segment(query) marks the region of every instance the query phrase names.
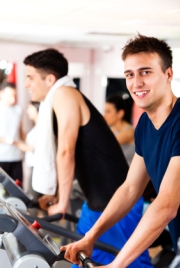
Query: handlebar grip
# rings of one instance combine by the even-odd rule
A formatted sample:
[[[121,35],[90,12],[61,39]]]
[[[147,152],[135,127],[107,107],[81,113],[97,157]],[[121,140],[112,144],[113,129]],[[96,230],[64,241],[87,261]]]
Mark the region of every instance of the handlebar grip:
[[[84,268],[91,268],[95,267],[95,265],[92,260],[88,257],[82,252],[78,252],[77,255],[77,259],[81,261],[83,265]]]
[[[91,259],[86,256],[83,252],[78,252],[77,254],[77,258],[80,262],[81,261],[82,264],[84,268],[91,268],[95,267],[95,265]],[[58,257],[58,260],[64,260],[68,261],[64,258],[65,252],[66,251],[62,251],[62,253],[61,251]]]
[[[59,255],[58,256],[58,261],[62,260],[66,260],[67,261],[64,257],[65,253],[65,251],[61,251]]]

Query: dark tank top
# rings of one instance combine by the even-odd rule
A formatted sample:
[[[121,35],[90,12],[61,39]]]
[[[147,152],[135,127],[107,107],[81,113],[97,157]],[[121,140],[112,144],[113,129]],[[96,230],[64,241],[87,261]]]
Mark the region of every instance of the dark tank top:
[[[116,139],[106,123],[103,117],[86,97],[82,95],[90,111],[90,120],[86,125],[79,128],[79,133],[76,146],[75,159],[75,177],[78,181],[83,192],[86,198],[89,208],[96,211],[103,211],[106,206],[116,190],[121,184],[125,181],[128,170],[128,165],[123,154],[121,149]],[[54,116],[54,132],[57,137],[57,121]]]

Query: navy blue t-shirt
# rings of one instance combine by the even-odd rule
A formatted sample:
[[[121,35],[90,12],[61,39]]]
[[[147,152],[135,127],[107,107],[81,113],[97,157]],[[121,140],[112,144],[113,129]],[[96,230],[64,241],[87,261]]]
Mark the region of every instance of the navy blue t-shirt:
[[[169,163],[171,158],[175,156],[180,156],[180,97],[176,102],[171,112],[161,127],[157,130],[152,123],[147,114],[148,113],[143,113],[139,121],[135,131],[135,150],[137,154],[143,157],[145,162],[146,168],[152,182],[157,193],[159,192],[160,185]],[[176,217],[169,224],[169,228],[171,236],[175,250],[176,250],[177,246],[177,240],[180,236],[180,208]]]

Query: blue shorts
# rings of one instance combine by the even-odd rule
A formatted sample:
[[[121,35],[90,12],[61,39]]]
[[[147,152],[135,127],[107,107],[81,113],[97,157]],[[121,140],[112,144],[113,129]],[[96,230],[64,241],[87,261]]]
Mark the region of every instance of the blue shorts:
[[[115,247],[121,249],[127,241],[133,232],[140,220],[142,216],[143,202],[143,198],[140,198],[139,200],[132,209],[121,221],[116,224],[102,235],[98,240],[99,241],[106,243]],[[89,231],[94,224],[103,212],[98,212],[90,210],[86,202],[83,205],[82,210],[81,217],[77,225],[77,233],[85,235],[86,232]],[[98,249],[94,249],[91,257],[93,261],[105,265],[111,263],[115,257],[114,255]],[[147,250],[141,254],[134,262],[130,264],[127,268],[153,268],[152,264],[151,264],[149,255]],[[77,268],[78,266],[73,264],[72,267]]]

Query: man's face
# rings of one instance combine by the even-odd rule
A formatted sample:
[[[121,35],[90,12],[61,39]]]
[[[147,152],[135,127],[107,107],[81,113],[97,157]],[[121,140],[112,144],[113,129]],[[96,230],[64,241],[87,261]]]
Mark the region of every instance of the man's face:
[[[47,81],[47,77],[48,75],[44,76],[46,75],[43,76],[41,72],[37,71],[39,70],[29,65],[26,68],[26,73],[25,88],[27,88],[30,94],[32,102],[33,101],[40,102],[44,100],[50,88],[51,87]]]
[[[161,60],[158,54],[154,53],[142,53],[144,52],[136,54],[127,56],[124,62],[124,71],[126,79],[126,84],[129,91],[132,97],[136,103],[138,107],[145,109],[147,111],[152,109],[161,103],[162,103],[166,95],[166,92],[170,84],[172,77],[172,71],[170,67],[164,73],[161,68]]]
[[[1,101],[7,106],[12,106],[16,104],[16,89],[14,89],[10,87],[7,87],[3,89],[1,93]]]

